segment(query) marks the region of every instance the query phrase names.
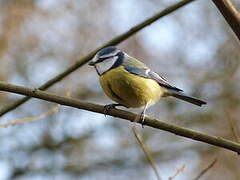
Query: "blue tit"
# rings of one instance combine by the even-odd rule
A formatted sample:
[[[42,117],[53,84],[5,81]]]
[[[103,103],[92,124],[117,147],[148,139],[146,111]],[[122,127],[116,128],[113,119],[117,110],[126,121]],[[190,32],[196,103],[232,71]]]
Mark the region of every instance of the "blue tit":
[[[123,106],[129,108],[142,108],[143,106],[143,111],[141,112],[141,116],[142,123],[144,120],[145,112],[147,108],[157,102],[161,97],[165,97],[172,96],[190,103],[200,106],[207,103],[203,101],[196,98],[185,95],[182,90],[176,87],[169,84],[166,79],[156,73],[149,68],[143,63],[136,59],[130,56],[126,53],[120,50],[115,47],[110,46],[103,49],[97,52],[93,59],[89,63],[89,65],[94,66],[99,76],[101,86],[106,95],[118,104],[114,104],[106,105],[105,108],[106,111],[117,106]]]

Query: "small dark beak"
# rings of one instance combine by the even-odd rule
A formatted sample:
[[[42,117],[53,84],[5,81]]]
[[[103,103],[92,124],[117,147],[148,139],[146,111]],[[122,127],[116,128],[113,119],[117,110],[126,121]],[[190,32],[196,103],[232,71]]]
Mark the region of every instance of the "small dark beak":
[[[88,65],[93,66],[95,65],[95,62],[91,61],[88,63]]]

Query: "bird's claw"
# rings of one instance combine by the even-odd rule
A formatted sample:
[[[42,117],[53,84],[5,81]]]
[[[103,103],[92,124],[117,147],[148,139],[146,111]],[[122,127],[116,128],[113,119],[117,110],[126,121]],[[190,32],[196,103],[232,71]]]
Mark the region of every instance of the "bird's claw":
[[[133,122],[139,123],[143,126],[141,127],[144,128],[145,116],[145,115],[146,114],[142,113],[138,115],[137,115],[135,119],[134,118]]]
[[[142,126],[142,128],[144,128],[145,116],[145,115],[146,114],[142,113],[141,112],[139,120]]]
[[[116,104],[107,104],[109,105],[105,105],[104,108],[104,115],[106,116],[109,111],[110,110],[116,107]]]

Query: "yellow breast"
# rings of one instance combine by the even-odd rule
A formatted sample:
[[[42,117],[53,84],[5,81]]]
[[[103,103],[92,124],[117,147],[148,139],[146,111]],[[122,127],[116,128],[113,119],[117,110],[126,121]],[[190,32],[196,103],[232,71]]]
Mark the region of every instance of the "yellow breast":
[[[163,94],[164,93],[164,89],[160,87],[158,83],[154,80],[145,78],[132,74],[128,72],[121,66],[119,67],[111,70],[100,76],[100,83],[103,89],[107,96],[118,103],[119,103],[127,107],[132,107],[134,108],[141,107],[147,104],[152,104],[159,100],[160,98]]]

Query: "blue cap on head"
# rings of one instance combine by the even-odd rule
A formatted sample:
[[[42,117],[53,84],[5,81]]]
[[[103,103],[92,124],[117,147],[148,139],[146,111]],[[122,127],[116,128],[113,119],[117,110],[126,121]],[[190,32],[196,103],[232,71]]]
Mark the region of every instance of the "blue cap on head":
[[[98,54],[100,56],[101,56],[112,53],[112,52],[116,51],[117,48],[113,46],[109,46],[109,47],[104,48],[99,51]]]

